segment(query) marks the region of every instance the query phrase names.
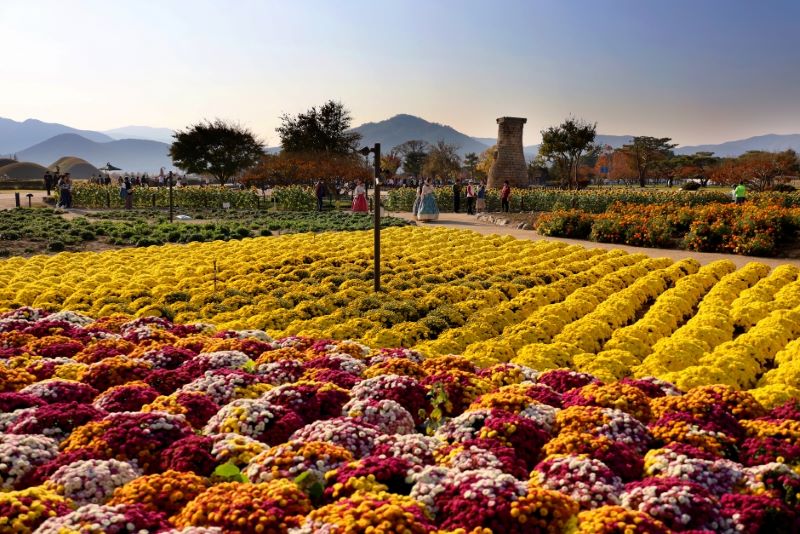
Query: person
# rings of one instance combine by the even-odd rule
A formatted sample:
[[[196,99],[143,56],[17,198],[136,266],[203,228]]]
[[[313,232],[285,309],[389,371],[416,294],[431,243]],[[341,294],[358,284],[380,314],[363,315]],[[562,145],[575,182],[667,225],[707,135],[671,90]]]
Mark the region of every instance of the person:
[[[461,192],[462,187],[459,178],[453,183],[453,203],[454,213],[458,213],[460,208]]]
[[[72,208],[71,187],[72,187],[70,175],[68,172],[60,177],[58,184],[60,195],[60,199],[59,206],[67,209]]]
[[[735,188],[733,192],[736,204],[740,204],[745,202],[746,198],[746,188],[743,182],[739,182]]]
[[[501,190],[500,196],[501,200],[501,212],[509,212],[510,208],[509,197],[510,199],[511,190],[510,185],[508,180],[506,180]]]
[[[355,187],[353,194],[352,211],[355,213],[368,213],[369,209],[366,194],[366,190],[362,181],[358,180]]]
[[[486,190],[485,181],[481,180],[477,189],[477,193],[476,208],[478,212],[484,212],[486,209]]]
[[[326,191],[325,185],[322,180],[318,180],[315,185],[315,190],[317,205],[317,211],[321,212],[323,208],[323,202]]]
[[[133,199],[133,188],[131,180],[127,175],[124,179],[124,183],[123,187],[125,192],[124,198],[125,204],[125,209],[132,209]]]
[[[471,215],[475,215],[476,194],[473,185],[472,181],[468,181],[467,183],[465,195],[466,196],[467,214]]]
[[[48,198],[51,194],[51,190],[53,186],[53,178],[49,171],[47,171],[44,176],[44,181],[47,194]]]
[[[418,221],[426,222],[438,220],[439,212],[435,196],[435,190],[429,178],[421,187],[420,191],[421,199],[415,214]]]
[[[422,191],[423,187],[421,184],[417,189],[415,199],[412,208],[411,212],[416,216],[419,207],[422,200]]]

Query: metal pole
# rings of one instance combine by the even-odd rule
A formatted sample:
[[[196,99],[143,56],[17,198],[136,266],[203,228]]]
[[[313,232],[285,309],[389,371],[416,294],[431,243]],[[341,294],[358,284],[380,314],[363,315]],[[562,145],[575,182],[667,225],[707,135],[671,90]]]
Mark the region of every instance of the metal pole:
[[[374,192],[374,291],[379,293],[380,289],[380,202],[381,149],[380,143],[376,143],[373,148],[374,156],[375,185]]]

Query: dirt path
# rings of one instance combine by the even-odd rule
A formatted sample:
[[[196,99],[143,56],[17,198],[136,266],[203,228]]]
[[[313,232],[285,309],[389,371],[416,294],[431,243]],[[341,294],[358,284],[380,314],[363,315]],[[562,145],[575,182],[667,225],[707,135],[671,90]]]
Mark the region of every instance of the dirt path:
[[[792,264],[800,267],[800,260],[781,258],[765,258],[716,253],[705,253],[674,249],[660,249],[629,246],[563,238],[541,236],[535,230],[524,230],[518,229],[511,225],[507,226],[501,226],[477,220],[475,216],[462,213],[441,213],[438,221],[431,223],[416,223],[421,226],[439,226],[457,229],[471,230],[483,235],[509,235],[519,239],[542,240],[552,240],[588,248],[617,249],[632,253],[643,253],[653,257],[666,257],[676,260],[688,258],[693,258],[704,264],[719,260],[726,259],[730,260],[739,267],[751,262],[758,262],[774,267],[784,264]],[[409,220],[415,220],[410,212],[394,212],[389,214]]]
[[[29,193],[33,195],[31,198],[31,203],[32,207],[42,207],[47,206],[42,199],[46,196],[46,192],[42,190],[20,190],[18,192],[20,196],[20,203],[21,207],[28,207],[28,199],[26,195]],[[0,209],[11,209],[16,207],[14,191],[2,191],[0,194]]]

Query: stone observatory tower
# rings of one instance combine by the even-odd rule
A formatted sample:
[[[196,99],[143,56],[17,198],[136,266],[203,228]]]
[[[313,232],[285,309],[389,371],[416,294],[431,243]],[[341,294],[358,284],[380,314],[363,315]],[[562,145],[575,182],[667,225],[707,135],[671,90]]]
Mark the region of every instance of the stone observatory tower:
[[[500,188],[507,179],[512,186],[523,187],[528,186],[527,167],[523,151],[522,135],[524,125],[527,121],[527,118],[509,117],[501,117],[496,120],[499,126],[495,160],[489,172],[487,185],[491,188]]]

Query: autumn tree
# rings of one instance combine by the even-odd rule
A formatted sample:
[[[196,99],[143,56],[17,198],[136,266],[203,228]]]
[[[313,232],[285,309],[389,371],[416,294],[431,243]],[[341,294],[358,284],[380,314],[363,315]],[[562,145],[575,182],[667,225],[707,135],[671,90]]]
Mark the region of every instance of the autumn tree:
[[[391,175],[395,175],[402,164],[402,161],[400,157],[395,151],[391,151],[390,153],[382,156],[381,159],[381,169]]]
[[[277,155],[265,155],[260,162],[246,173],[241,181],[247,185],[263,188],[267,186],[299,184],[311,184],[319,179],[332,185],[338,182],[342,182],[371,179],[372,174],[371,170],[365,167],[359,158],[346,154],[332,154],[311,156],[307,153],[297,153],[283,152]]]
[[[632,157],[626,152],[618,149],[610,154],[610,161],[608,179],[619,182],[631,182],[637,179],[638,173]]]
[[[217,119],[196,124],[176,132],[169,153],[176,167],[188,173],[212,175],[222,186],[246,169],[258,162],[264,153],[261,141],[248,129],[240,125]]]
[[[745,183],[758,191],[762,191],[774,186],[776,182],[788,180],[790,176],[798,172],[800,166],[796,152],[792,149],[780,152],[750,151],[738,157],[724,160],[712,173],[711,177],[715,182],[725,185],[734,185],[740,183]]]
[[[714,152],[698,152],[694,154],[677,156],[674,158],[675,172],[675,177],[687,180],[697,180],[701,186],[706,187],[711,177],[711,172],[720,163],[721,158],[714,156]]]
[[[352,119],[350,113],[342,103],[330,100],[318,108],[313,107],[304,113],[293,116],[286,114],[281,116],[282,124],[276,129],[279,134],[283,151],[294,153],[312,153],[349,154],[358,149],[362,137],[359,133],[350,130]]]
[[[623,146],[621,150],[630,156],[635,166],[640,187],[645,187],[647,180],[649,171],[654,168],[657,161],[666,159],[672,156],[672,148],[678,145],[670,143],[671,138],[658,138],[647,136],[638,136],[633,138],[631,143]]]
[[[497,152],[497,145],[492,145],[492,146],[483,151],[479,156],[475,169],[476,174],[482,179],[487,179],[490,170],[496,160]]]
[[[396,151],[402,160],[402,166],[404,171],[416,178],[421,175],[424,163],[430,148],[429,144],[422,140],[409,140],[395,147],[392,151]]]
[[[457,176],[461,168],[461,159],[457,152],[458,146],[448,144],[443,140],[439,140],[436,144],[432,146],[425,159],[423,166],[423,174],[432,178],[440,178],[445,179]]]
[[[555,173],[560,175],[562,187],[571,188],[578,188],[578,170],[582,161],[582,157],[588,153],[592,153],[598,150],[594,143],[596,132],[596,123],[591,124],[581,119],[570,117],[561,124],[541,131],[542,137],[542,142],[539,149],[539,158],[550,162],[557,168]]]

